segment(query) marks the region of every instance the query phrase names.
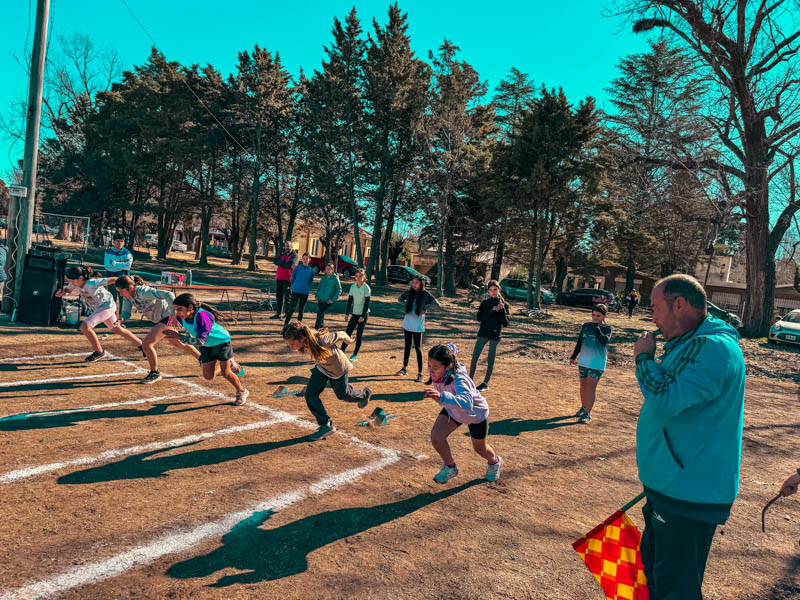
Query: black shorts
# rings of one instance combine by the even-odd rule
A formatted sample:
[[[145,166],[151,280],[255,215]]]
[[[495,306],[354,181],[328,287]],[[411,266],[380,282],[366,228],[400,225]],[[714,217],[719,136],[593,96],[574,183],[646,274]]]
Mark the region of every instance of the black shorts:
[[[468,424],[468,427],[471,438],[476,439],[485,439],[488,434],[489,426],[488,419],[485,419],[479,423],[472,424]],[[444,407],[439,414],[449,417],[450,420],[460,426],[462,424],[451,417]]]
[[[164,317],[158,322],[165,325],[166,325],[169,323],[170,317]]]
[[[207,363],[215,361],[226,361],[233,358],[232,346],[230,342],[226,342],[221,344],[209,347],[203,346],[199,347],[200,355],[200,363]]]

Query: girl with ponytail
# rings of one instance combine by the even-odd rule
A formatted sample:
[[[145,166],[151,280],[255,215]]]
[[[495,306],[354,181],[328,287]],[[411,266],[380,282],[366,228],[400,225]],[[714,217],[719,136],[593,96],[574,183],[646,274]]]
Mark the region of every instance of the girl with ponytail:
[[[121,322],[129,321],[134,306],[147,320],[154,324],[143,341],[141,346],[148,361],[150,370],[148,375],[142,380],[142,384],[151,384],[159,381],[162,377],[158,367],[158,357],[154,346],[162,339],[166,337],[165,330],[170,329],[176,330],[178,326],[173,305],[175,294],[167,290],[161,290],[151,287],[138,275],[125,275],[116,279],[115,286],[122,300],[120,317]],[[200,358],[200,352],[193,346],[183,343],[177,338],[167,337],[168,342],[196,359]]]
[[[173,303],[177,323],[185,329],[188,335],[182,337],[176,329],[165,328],[162,333],[170,339],[199,346],[199,360],[201,364],[203,377],[210,382],[217,374],[221,374],[237,390],[234,405],[239,406],[246,402],[249,392],[240,382],[238,375],[243,375],[243,371],[233,360],[233,353],[230,334],[220,323],[222,319],[222,314],[210,306],[199,302],[191,293],[182,293],[174,298]],[[239,373],[233,372],[232,367]]]
[[[91,309],[91,313],[82,323],[80,329],[89,342],[93,350],[92,354],[86,357],[86,362],[93,362],[107,356],[94,330],[97,325],[103,323],[114,333],[120,335],[133,343],[144,353],[141,340],[131,332],[124,328],[116,316],[117,308],[115,301],[106,286],[115,282],[117,278],[103,278],[90,267],[86,265],[73,265],[68,268],[65,274],[65,279],[68,285],[56,292],[56,297],[62,297],[76,291],[86,305]]]
[[[462,424],[467,424],[474,451],[488,461],[485,479],[492,482],[497,480],[503,461],[487,443],[489,407],[487,401],[476,388],[474,382],[468,375],[465,366],[457,362],[456,355],[459,349],[453,344],[433,346],[429,351],[428,360],[429,379],[427,385],[433,384],[433,387],[425,390],[424,397],[433,400],[442,407],[431,432],[431,441],[434,448],[440,455],[444,463],[439,473],[433,477],[435,482],[443,484],[459,474],[447,438]]]
[[[348,374],[352,367],[351,362],[338,346],[341,341],[348,345],[353,341],[349,333],[341,332],[329,333],[326,328],[318,330],[310,328],[300,321],[291,321],[283,327],[282,334],[284,341],[292,350],[302,353],[308,351],[315,364],[311,371],[311,376],[305,390],[306,404],[318,423],[318,429],[310,438],[315,441],[324,439],[337,430],[323,406],[320,395],[329,382],[337,398],[341,400],[357,402],[360,409],[366,407],[371,397],[371,389],[357,390],[348,382]]]

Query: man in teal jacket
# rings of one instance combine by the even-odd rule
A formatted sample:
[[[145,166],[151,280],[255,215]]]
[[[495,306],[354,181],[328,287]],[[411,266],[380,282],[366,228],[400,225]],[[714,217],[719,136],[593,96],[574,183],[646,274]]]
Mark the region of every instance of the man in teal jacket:
[[[315,329],[321,329],[324,325],[324,319],[325,313],[341,295],[341,284],[338,275],[334,271],[334,267],[333,263],[328,263],[325,268],[325,273],[320,281],[316,294],[318,305],[318,310],[315,325]]]
[[[637,466],[647,498],[643,511],[645,526],[641,542],[642,558],[652,600],[701,600],[704,570],[716,526],[725,523],[738,492],[742,437],[745,378],[745,366],[736,330],[728,324],[707,315],[706,295],[701,285],[689,275],[672,275],[658,282],[651,296],[653,319],[666,341],[662,355],[655,357],[655,335],[645,333],[635,342],[636,376],[644,400],[637,427]]]

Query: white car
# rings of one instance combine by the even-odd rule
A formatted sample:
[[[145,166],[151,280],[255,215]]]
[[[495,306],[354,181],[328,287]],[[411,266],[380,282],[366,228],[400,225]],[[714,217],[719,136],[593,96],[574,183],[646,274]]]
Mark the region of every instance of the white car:
[[[800,345],[800,309],[795,309],[785,315],[769,328],[768,344],[787,343]]]
[[[173,251],[186,252],[187,250],[187,246],[185,243],[178,240],[174,240],[172,244],[171,250]]]

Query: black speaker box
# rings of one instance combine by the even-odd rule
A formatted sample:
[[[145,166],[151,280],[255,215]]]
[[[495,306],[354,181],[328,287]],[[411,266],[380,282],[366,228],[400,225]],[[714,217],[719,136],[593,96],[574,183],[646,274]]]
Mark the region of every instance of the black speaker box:
[[[55,292],[64,285],[64,277],[69,253],[40,252],[32,249],[25,257],[25,265],[23,273],[18,318],[20,322],[43,326],[49,326],[56,323],[61,309],[61,298],[55,298]]]

